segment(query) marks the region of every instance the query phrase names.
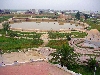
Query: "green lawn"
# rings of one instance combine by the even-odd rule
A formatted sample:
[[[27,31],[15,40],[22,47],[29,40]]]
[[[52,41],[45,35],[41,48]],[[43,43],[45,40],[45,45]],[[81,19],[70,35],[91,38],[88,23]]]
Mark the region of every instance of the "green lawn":
[[[50,47],[56,49],[60,49],[61,48],[63,44],[68,44],[68,41],[66,40],[50,40],[48,44],[45,46]]]
[[[92,27],[89,27],[89,31],[91,29],[96,29],[100,31],[100,25],[97,24],[100,24],[100,22],[96,21],[98,20],[92,19],[87,19],[85,22],[88,24],[90,24],[88,25]],[[92,21],[93,20],[95,21]]]
[[[16,31],[18,32],[13,32],[16,33],[18,37],[22,37],[35,38],[40,38],[42,34],[42,33],[30,32],[20,32]],[[18,35],[18,33],[19,33],[19,34]]]
[[[71,32],[70,36],[71,35],[72,35],[76,36],[73,38],[86,38],[84,37],[88,35],[84,32],[80,33],[82,32]]]
[[[53,39],[60,38],[66,38],[67,35],[74,35],[76,39],[77,38],[83,38],[88,35],[84,32],[77,32],[65,33],[53,32],[48,32],[49,36],[49,38]]]
[[[42,40],[38,39],[31,39],[33,40],[25,39],[19,39],[8,37],[9,38],[5,37],[0,37],[0,48],[5,52],[7,52],[7,50],[13,51],[11,50],[16,51],[19,49],[28,48],[38,47],[44,42]]]
[[[54,32],[48,32],[49,36],[49,38],[53,39],[60,38],[64,38],[65,36],[65,39],[67,34],[68,36],[68,33],[64,33]]]
[[[42,33],[30,32],[26,32],[14,31],[9,31],[11,30],[7,31],[7,34],[9,36],[15,37],[13,36],[21,37],[34,38],[34,39],[38,38],[39,39],[41,37]],[[6,31],[5,31],[2,29],[0,29],[0,34],[5,35],[6,33]]]
[[[7,52],[7,50],[12,51],[18,51],[18,49],[29,48],[35,47],[39,47],[41,44],[42,46],[43,40],[40,39],[41,33],[31,32],[26,32],[12,31],[8,31],[6,35],[5,33],[6,33],[2,28],[0,31],[0,34],[4,35],[0,37],[0,49],[1,49],[5,52]],[[15,37],[15,36],[20,37],[22,38],[19,39],[13,37]],[[21,37],[27,37],[26,39],[23,38]],[[11,37],[6,37],[6,36],[10,36]],[[28,38],[33,38],[31,39],[27,39]],[[33,35],[30,35],[31,34]]]
[[[83,65],[79,65],[75,68],[71,69],[73,71],[77,73],[81,73],[83,75],[94,75],[94,71],[88,69],[87,66]],[[100,75],[100,67],[98,67],[96,71],[96,75]]]
[[[3,36],[6,32],[2,29],[0,29],[0,34],[3,34]]]
[[[14,17],[12,16],[1,16],[0,19],[0,23],[4,21],[7,21],[8,19]]]

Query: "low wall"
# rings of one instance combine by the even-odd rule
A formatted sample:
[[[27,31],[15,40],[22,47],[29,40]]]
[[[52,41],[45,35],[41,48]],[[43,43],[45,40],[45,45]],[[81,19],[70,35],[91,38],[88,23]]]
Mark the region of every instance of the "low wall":
[[[10,24],[16,23],[27,22],[38,22],[36,23],[45,22],[58,22],[60,26],[61,25],[64,25],[64,23],[68,23],[72,24],[79,25],[83,26],[83,30],[86,26],[87,28],[89,25],[85,23],[77,21],[71,20],[66,20],[56,19],[42,18],[22,18],[20,19],[14,18],[8,21]],[[17,31],[26,31],[24,32],[28,31],[26,32],[32,32],[36,31],[41,32],[54,31],[68,31],[68,29],[64,30],[41,30],[37,29],[39,30],[35,29],[29,29],[15,28],[10,28],[10,30]],[[0,27],[1,28],[2,28],[2,24]],[[76,30],[78,29],[73,29]],[[4,22],[3,21],[3,23],[4,23]],[[70,30],[70,29],[69,28],[69,30]]]
[[[22,31],[22,28],[10,28],[10,30],[15,31]]]

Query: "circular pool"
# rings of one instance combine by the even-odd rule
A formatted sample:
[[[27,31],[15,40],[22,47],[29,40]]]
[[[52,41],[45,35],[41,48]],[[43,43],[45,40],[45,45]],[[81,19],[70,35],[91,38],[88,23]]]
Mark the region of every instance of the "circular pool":
[[[33,22],[23,22],[19,23],[10,24],[11,26],[11,28],[20,28],[28,30],[29,29],[33,29],[46,30],[57,30],[66,29],[64,30],[71,29],[79,29],[84,28],[82,26],[78,25],[77,26],[74,24],[71,25],[70,23],[64,23],[63,25],[59,25],[59,23],[57,22],[39,22],[41,23]]]

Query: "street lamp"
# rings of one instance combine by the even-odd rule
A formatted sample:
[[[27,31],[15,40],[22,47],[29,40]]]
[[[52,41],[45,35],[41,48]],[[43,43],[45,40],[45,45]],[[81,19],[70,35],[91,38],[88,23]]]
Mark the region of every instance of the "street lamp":
[[[96,67],[95,65],[94,71],[94,75],[97,75],[95,74],[96,72]]]
[[[98,62],[96,62],[96,64],[94,68],[94,75],[96,75],[96,71],[98,66],[99,66]]]

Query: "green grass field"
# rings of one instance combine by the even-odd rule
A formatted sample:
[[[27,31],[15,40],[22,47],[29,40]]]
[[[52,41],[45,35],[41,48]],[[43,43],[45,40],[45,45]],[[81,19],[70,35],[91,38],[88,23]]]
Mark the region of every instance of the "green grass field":
[[[91,29],[96,29],[100,31],[100,24],[99,26],[100,22],[96,21],[98,20],[92,19],[87,19],[85,22],[88,24],[90,24],[88,25],[92,27],[89,27],[89,31]],[[93,21],[92,22],[92,20],[93,20]]]
[[[0,37],[0,49],[4,50],[3,51],[3,52],[7,52],[7,50],[13,51],[11,50],[16,51],[19,49],[28,48],[38,47],[44,42],[42,40],[38,39],[31,39],[33,40],[25,39],[19,39],[8,37],[9,38],[5,37]]]
[[[73,71],[77,73],[79,73],[83,75],[94,75],[94,71],[93,70],[89,70],[89,68],[85,65],[79,65],[75,68],[71,69]],[[96,71],[96,75],[100,75],[100,67],[98,67]]]
[[[12,16],[1,16],[0,19],[0,23],[4,21],[7,21],[8,19],[14,17]]]
[[[83,38],[88,35],[84,32],[77,32],[65,33],[53,32],[48,32],[49,36],[49,38],[53,39],[60,38],[66,38],[67,35],[71,35],[69,36],[74,35],[74,38]]]
[[[50,40],[48,44],[45,46],[50,47],[56,49],[57,49],[61,48],[63,44],[68,44],[68,41],[66,40]]]

